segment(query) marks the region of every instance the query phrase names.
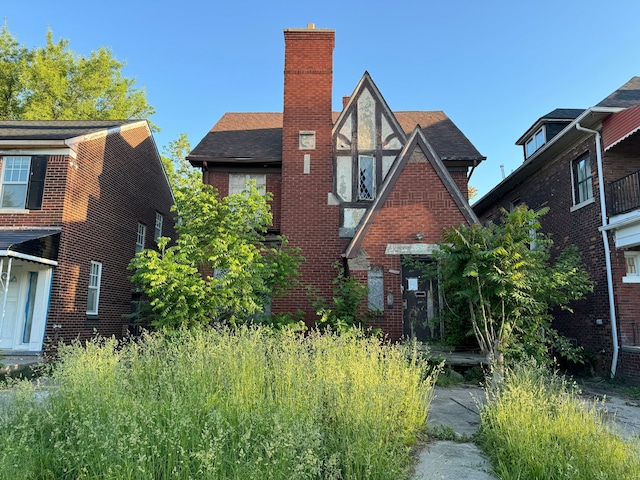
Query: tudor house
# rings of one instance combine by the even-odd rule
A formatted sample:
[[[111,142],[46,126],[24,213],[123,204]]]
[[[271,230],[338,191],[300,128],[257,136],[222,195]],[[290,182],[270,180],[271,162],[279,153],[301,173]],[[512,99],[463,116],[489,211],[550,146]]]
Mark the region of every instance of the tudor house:
[[[316,318],[306,287],[311,287],[327,300],[332,298],[332,282],[337,274],[335,263],[342,264],[348,273],[369,287],[369,308],[374,315],[372,323],[394,339],[409,335],[436,335],[428,320],[437,312],[439,301],[437,283],[404,265],[402,260],[409,257],[428,261],[446,226],[474,223],[476,218],[467,201],[468,175],[484,158],[442,111],[392,111],[366,71],[351,95],[343,98],[341,112],[332,112],[332,57],[334,45],[334,30],[307,28],[285,30],[284,103],[283,113],[226,113],[187,157],[193,166],[202,169],[203,181],[214,186],[222,196],[242,191],[250,179],[273,194],[271,205],[274,220],[270,233],[287,235],[291,246],[300,247],[305,260],[301,266],[301,286],[294,288],[285,298],[273,300],[273,311],[295,312],[300,309],[306,313],[305,319],[310,325]]]
[[[524,163],[472,207],[482,222],[498,218],[500,208],[508,209],[523,202],[530,208],[550,207],[550,211],[541,221],[543,231],[553,236],[555,254],[572,243],[579,248],[585,266],[594,284],[594,292],[585,299],[572,305],[574,313],[554,311],[554,326],[567,337],[597,355],[598,369],[635,382],[640,381],[640,135],[640,77],[635,77],[596,105],[587,109],[558,109],[540,118],[516,143],[523,147]]]
[[[153,247],[155,237],[172,235],[173,227],[170,213],[173,197],[147,121],[0,121],[0,160],[1,168],[0,203],[0,346],[2,353],[11,355],[37,353],[58,342],[89,338],[96,332],[103,335],[123,337],[131,321],[122,316],[131,313],[132,298],[139,294],[133,290],[127,265],[138,250]]]

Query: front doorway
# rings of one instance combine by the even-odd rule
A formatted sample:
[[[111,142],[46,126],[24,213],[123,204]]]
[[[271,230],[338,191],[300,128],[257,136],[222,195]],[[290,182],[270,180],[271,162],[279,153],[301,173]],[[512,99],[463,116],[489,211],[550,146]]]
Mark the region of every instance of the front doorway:
[[[415,338],[422,341],[426,341],[434,339],[440,339],[442,331],[442,325],[437,320],[441,305],[438,283],[436,263],[432,259],[409,257],[402,260],[403,332],[404,337]]]
[[[47,314],[52,268],[47,266],[32,262],[5,258],[0,259],[0,349],[6,353],[25,351],[40,351],[42,347]]]

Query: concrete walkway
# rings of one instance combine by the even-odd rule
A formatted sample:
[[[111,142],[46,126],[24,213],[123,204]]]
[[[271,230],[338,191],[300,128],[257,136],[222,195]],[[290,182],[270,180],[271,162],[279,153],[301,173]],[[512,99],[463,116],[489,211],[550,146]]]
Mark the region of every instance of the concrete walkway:
[[[428,443],[421,452],[412,479],[417,480],[421,479],[496,480],[488,460],[475,444],[471,442],[471,436],[479,429],[479,421],[478,404],[484,401],[484,390],[479,387],[467,386],[435,387],[435,397],[431,404],[428,415],[427,424],[430,430],[436,429],[440,431],[453,432],[457,435],[460,441],[433,440]]]
[[[426,444],[420,453],[412,480],[426,479],[487,480],[496,480],[488,460],[475,444],[471,442],[471,437],[479,428],[479,409],[484,400],[484,392],[483,388],[463,385],[454,387],[435,387],[435,397],[430,406],[427,421],[428,429],[448,433],[455,432],[458,436],[459,441],[433,440]],[[606,418],[614,421],[616,432],[627,439],[640,438],[640,401],[631,401],[605,391],[596,391],[587,388],[581,396],[587,401],[599,400],[598,408]]]

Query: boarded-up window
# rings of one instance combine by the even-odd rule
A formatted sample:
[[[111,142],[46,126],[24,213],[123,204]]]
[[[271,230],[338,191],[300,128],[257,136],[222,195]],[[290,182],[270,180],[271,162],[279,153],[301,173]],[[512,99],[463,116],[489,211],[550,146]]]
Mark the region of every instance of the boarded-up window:
[[[383,272],[383,267],[372,267],[368,273],[368,284],[369,292],[368,297],[369,309],[381,311],[384,310],[384,295]]]
[[[266,174],[229,174],[229,195],[240,193],[248,190],[247,184],[255,180],[255,187],[257,188],[261,195],[264,195],[266,190]]]

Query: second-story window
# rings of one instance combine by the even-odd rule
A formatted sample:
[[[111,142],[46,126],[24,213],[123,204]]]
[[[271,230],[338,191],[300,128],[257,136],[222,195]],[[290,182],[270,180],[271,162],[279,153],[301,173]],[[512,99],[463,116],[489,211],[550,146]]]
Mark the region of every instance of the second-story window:
[[[528,157],[532,155],[536,151],[544,145],[545,141],[545,137],[544,128],[540,128],[526,143],[526,156]]]
[[[358,200],[373,200],[375,197],[375,165],[374,158],[370,156],[359,156],[359,169],[358,192]]]
[[[44,181],[46,170],[47,160],[47,156],[7,156],[2,158],[2,184],[0,194],[0,208],[5,209],[40,209],[42,204],[42,199],[44,188]]]
[[[137,253],[145,249],[146,226],[142,223],[138,223],[137,228],[136,242],[135,251]]]
[[[573,168],[572,172],[574,192],[574,204],[577,205],[593,198],[592,177],[590,159],[589,155],[587,154],[573,161]]]

